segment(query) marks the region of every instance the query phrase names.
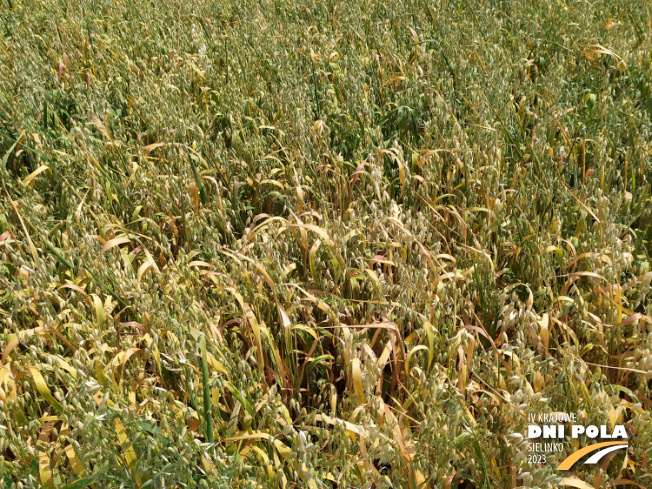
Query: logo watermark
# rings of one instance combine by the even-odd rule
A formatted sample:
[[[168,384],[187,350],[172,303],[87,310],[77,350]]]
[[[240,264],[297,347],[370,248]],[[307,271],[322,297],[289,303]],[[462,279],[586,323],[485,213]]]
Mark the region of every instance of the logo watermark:
[[[608,429],[607,425],[587,425],[579,423],[575,413],[544,413],[534,414],[530,413],[528,417],[527,437],[529,441],[527,449],[529,463],[547,463],[546,454],[562,452],[569,441],[575,439],[589,439],[614,440],[594,443],[575,451],[560,463],[556,470],[562,471],[571,469],[574,464],[587,455],[592,455],[582,463],[589,465],[598,463],[602,458],[608,454],[628,447],[628,436],[624,426],[620,424]]]

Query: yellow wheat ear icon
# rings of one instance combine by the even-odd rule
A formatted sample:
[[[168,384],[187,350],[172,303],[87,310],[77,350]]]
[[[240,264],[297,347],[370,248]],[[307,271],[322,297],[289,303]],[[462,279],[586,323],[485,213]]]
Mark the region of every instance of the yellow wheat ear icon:
[[[613,451],[628,447],[628,444],[617,441],[615,442],[606,442],[594,444],[577,451],[568,457],[558,466],[556,470],[568,470],[582,457],[597,450],[600,450],[588,459],[584,464],[595,464],[599,462],[599,460],[607,454]]]

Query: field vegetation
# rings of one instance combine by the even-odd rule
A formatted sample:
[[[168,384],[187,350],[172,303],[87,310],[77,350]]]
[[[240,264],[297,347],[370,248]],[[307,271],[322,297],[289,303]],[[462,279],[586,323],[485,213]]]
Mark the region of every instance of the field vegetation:
[[[146,0],[4,0],[0,26],[0,484],[8,488],[416,488],[652,488],[652,247],[652,4],[643,0],[538,1],[488,0],[196,1]],[[572,441],[542,464],[529,463],[525,435],[528,413],[576,413],[585,424],[626,425],[630,446],[599,467],[579,464],[572,473],[555,472],[556,465],[580,445]]]

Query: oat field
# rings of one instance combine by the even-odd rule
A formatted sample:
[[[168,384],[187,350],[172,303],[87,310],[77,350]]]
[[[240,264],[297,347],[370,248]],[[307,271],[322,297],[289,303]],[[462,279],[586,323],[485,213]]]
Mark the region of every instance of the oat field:
[[[652,4],[644,0],[314,0],[47,0],[2,0],[0,30],[0,488],[404,488],[408,489],[651,488],[652,472]],[[562,452],[548,454],[546,464],[528,460],[528,414],[574,412],[584,424],[626,427],[629,447],[597,466],[577,464],[570,473],[554,470],[565,457],[591,440],[569,440]]]

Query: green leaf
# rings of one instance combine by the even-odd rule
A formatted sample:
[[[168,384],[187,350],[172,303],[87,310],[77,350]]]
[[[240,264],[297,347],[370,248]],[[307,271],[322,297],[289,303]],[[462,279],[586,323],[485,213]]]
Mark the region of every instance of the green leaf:
[[[62,487],[61,489],[83,489],[92,484],[96,482],[98,479],[95,475],[90,477],[86,477],[75,481]]]

